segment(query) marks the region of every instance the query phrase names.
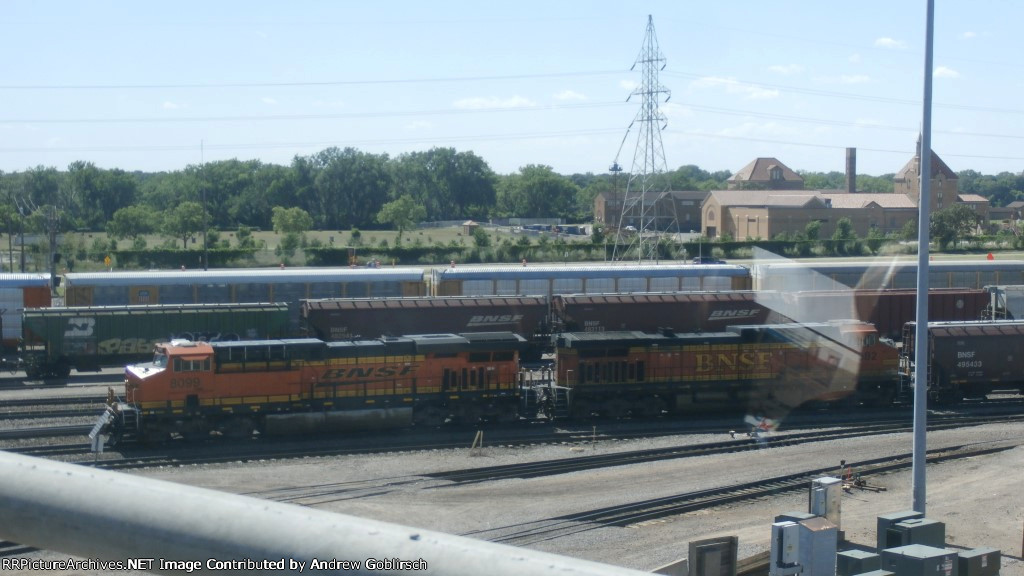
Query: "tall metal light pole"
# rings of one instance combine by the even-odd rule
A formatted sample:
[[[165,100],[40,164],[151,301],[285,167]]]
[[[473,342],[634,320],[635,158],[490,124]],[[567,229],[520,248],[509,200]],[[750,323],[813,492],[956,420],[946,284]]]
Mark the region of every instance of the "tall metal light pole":
[[[927,362],[928,341],[927,334],[929,240],[929,219],[931,167],[931,108],[932,100],[934,0],[927,0],[925,66],[923,104],[923,116],[919,165],[920,185],[918,227],[918,266],[915,339],[914,404],[912,474],[913,510],[925,515],[926,499],[926,462],[927,392],[928,377]]]

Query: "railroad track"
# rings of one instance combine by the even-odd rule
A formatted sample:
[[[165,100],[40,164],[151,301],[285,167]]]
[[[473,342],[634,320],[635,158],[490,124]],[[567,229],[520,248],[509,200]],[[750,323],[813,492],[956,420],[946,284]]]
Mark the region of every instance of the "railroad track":
[[[95,418],[101,411],[101,405],[97,405],[96,407],[75,409],[40,411],[24,411],[0,412],[0,420],[15,420],[40,419],[90,417]]]
[[[148,445],[130,445],[110,451],[98,461],[84,463],[115,470],[335,456],[403,451],[447,450],[469,448],[475,429],[467,427],[405,434],[383,441],[372,435],[331,435],[312,440],[281,437],[246,440],[211,439],[199,442],[173,441]],[[688,457],[876,434],[906,432],[912,424],[907,414],[876,414],[865,416],[873,421],[870,425],[842,421],[841,415],[805,417],[789,431],[769,436],[759,444],[745,437],[694,446],[576,457],[557,461],[450,471],[431,475],[435,479],[453,482],[477,482],[506,478],[525,478],[650,461]],[[619,440],[641,439],[683,434],[723,434],[736,421],[720,421],[697,423],[665,420],[649,422],[603,422],[599,434],[596,426],[575,425],[567,429],[557,424],[518,425],[493,429],[486,434],[490,445],[530,446],[550,444],[582,447]],[[18,439],[66,436],[82,437],[81,445],[22,447],[16,450],[45,457],[89,454],[87,436],[92,425],[78,425],[0,430],[0,439]],[[1018,410],[1009,410],[1005,413],[964,415],[932,414],[929,418],[931,430],[1023,419]],[[800,432],[799,427],[825,427],[841,429]]]
[[[87,436],[93,425],[72,425],[70,426],[55,426],[23,428],[8,429],[0,430],[0,439],[6,440],[19,439],[29,439],[49,437],[76,436]],[[83,439],[83,444],[88,440]]]
[[[760,440],[743,439],[695,445],[605,454],[527,463],[476,468],[435,473],[426,476],[458,483],[480,482],[505,479],[538,477],[614,466],[720,454],[833,440],[911,431],[912,425],[905,422],[888,422],[824,431],[816,431],[764,437]],[[966,418],[953,416],[931,420],[927,429],[933,431],[994,423],[1024,421],[1024,415],[996,417],[970,417]]]
[[[106,396],[93,396],[76,396],[45,398],[19,399],[0,399],[0,410],[11,408],[19,408],[32,406],[95,405],[105,404]]]
[[[525,546],[569,536],[605,527],[625,527],[728,504],[758,499],[794,490],[806,490],[812,480],[835,472],[834,466],[765,479],[758,481],[678,494],[629,504],[596,509],[549,519],[496,528],[468,532],[461,535],[517,546]],[[1007,445],[989,446],[959,446],[928,451],[927,462],[934,463],[995,453],[1015,448],[1020,442]],[[912,455],[908,453],[897,456],[847,463],[857,469],[861,478],[879,475],[912,467]]]

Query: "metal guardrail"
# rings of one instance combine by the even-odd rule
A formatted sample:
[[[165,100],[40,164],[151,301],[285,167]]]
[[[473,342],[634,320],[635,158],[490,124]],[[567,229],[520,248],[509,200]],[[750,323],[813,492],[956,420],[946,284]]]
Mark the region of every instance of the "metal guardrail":
[[[85,568],[139,569],[162,574],[240,572],[283,573],[313,573],[381,574],[410,573],[455,576],[523,576],[640,576],[643,572],[393,524],[59,462],[0,452],[0,537],[11,542],[77,556],[90,563]],[[122,563],[109,566],[101,563],[110,561]]]

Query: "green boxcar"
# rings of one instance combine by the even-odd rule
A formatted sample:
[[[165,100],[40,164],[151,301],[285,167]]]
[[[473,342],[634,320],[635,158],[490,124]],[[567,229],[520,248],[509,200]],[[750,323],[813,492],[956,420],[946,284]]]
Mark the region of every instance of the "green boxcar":
[[[151,357],[154,343],[174,339],[213,341],[277,338],[288,336],[289,314],[286,303],[260,304],[206,304],[130,306],[42,308],[25,310],[23,316],[22,360],[29,378],[66,377],[73,368],[79,371],[97,371],[103,367],[118,366],[147,360]]]

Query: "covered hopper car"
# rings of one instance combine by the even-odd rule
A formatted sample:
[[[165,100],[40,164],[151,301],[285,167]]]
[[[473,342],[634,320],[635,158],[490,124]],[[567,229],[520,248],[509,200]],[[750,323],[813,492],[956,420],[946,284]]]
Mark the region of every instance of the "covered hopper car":
[[[69,307],[28,309],[24,313],[23,339],[21,356],[28,378],[67,377],[73,368],[79,371],[96,371],[103,367],[121,365],[151,358],[154,343],[180,338],[198,341],[223,341],[278,337],[288,334],[288,306],[282,304],[211,304],[93,307]]]
[[[549,308],[546,298],[534,296],[520,297],[448,297],[422,298],[335,299],[305,300],[301,305],[303,325],[309,336],[329,341],[374,338],[422,333],[427,331],[441,333],[463,333],[508,331],[521,335],[530,342],[529,348],[523,351],[523,359],[538,360],[550,341]]]
[[[552,297],[552,311],[557,331],[572,332],[639,331],[656,332],[666,328],[679,332],[720,331],[733,324],[762,324],[787,320],[776,314],[762,302],[761,294],[750,291],[721,291],[717,292],[687,292],[569,295],[556,295]]]
[[[944,403],[955,403],[965,398],[982,397],[998,389],[1015,389],[1024,395],[1024,320],[952,322],[929,322],[927,329],[927,349],[928,399]],[[905,388],[911,387],[915,373],[918,344],[916,337],[916,322],[909,322],[905,327],[900,362],[900,372]]]

